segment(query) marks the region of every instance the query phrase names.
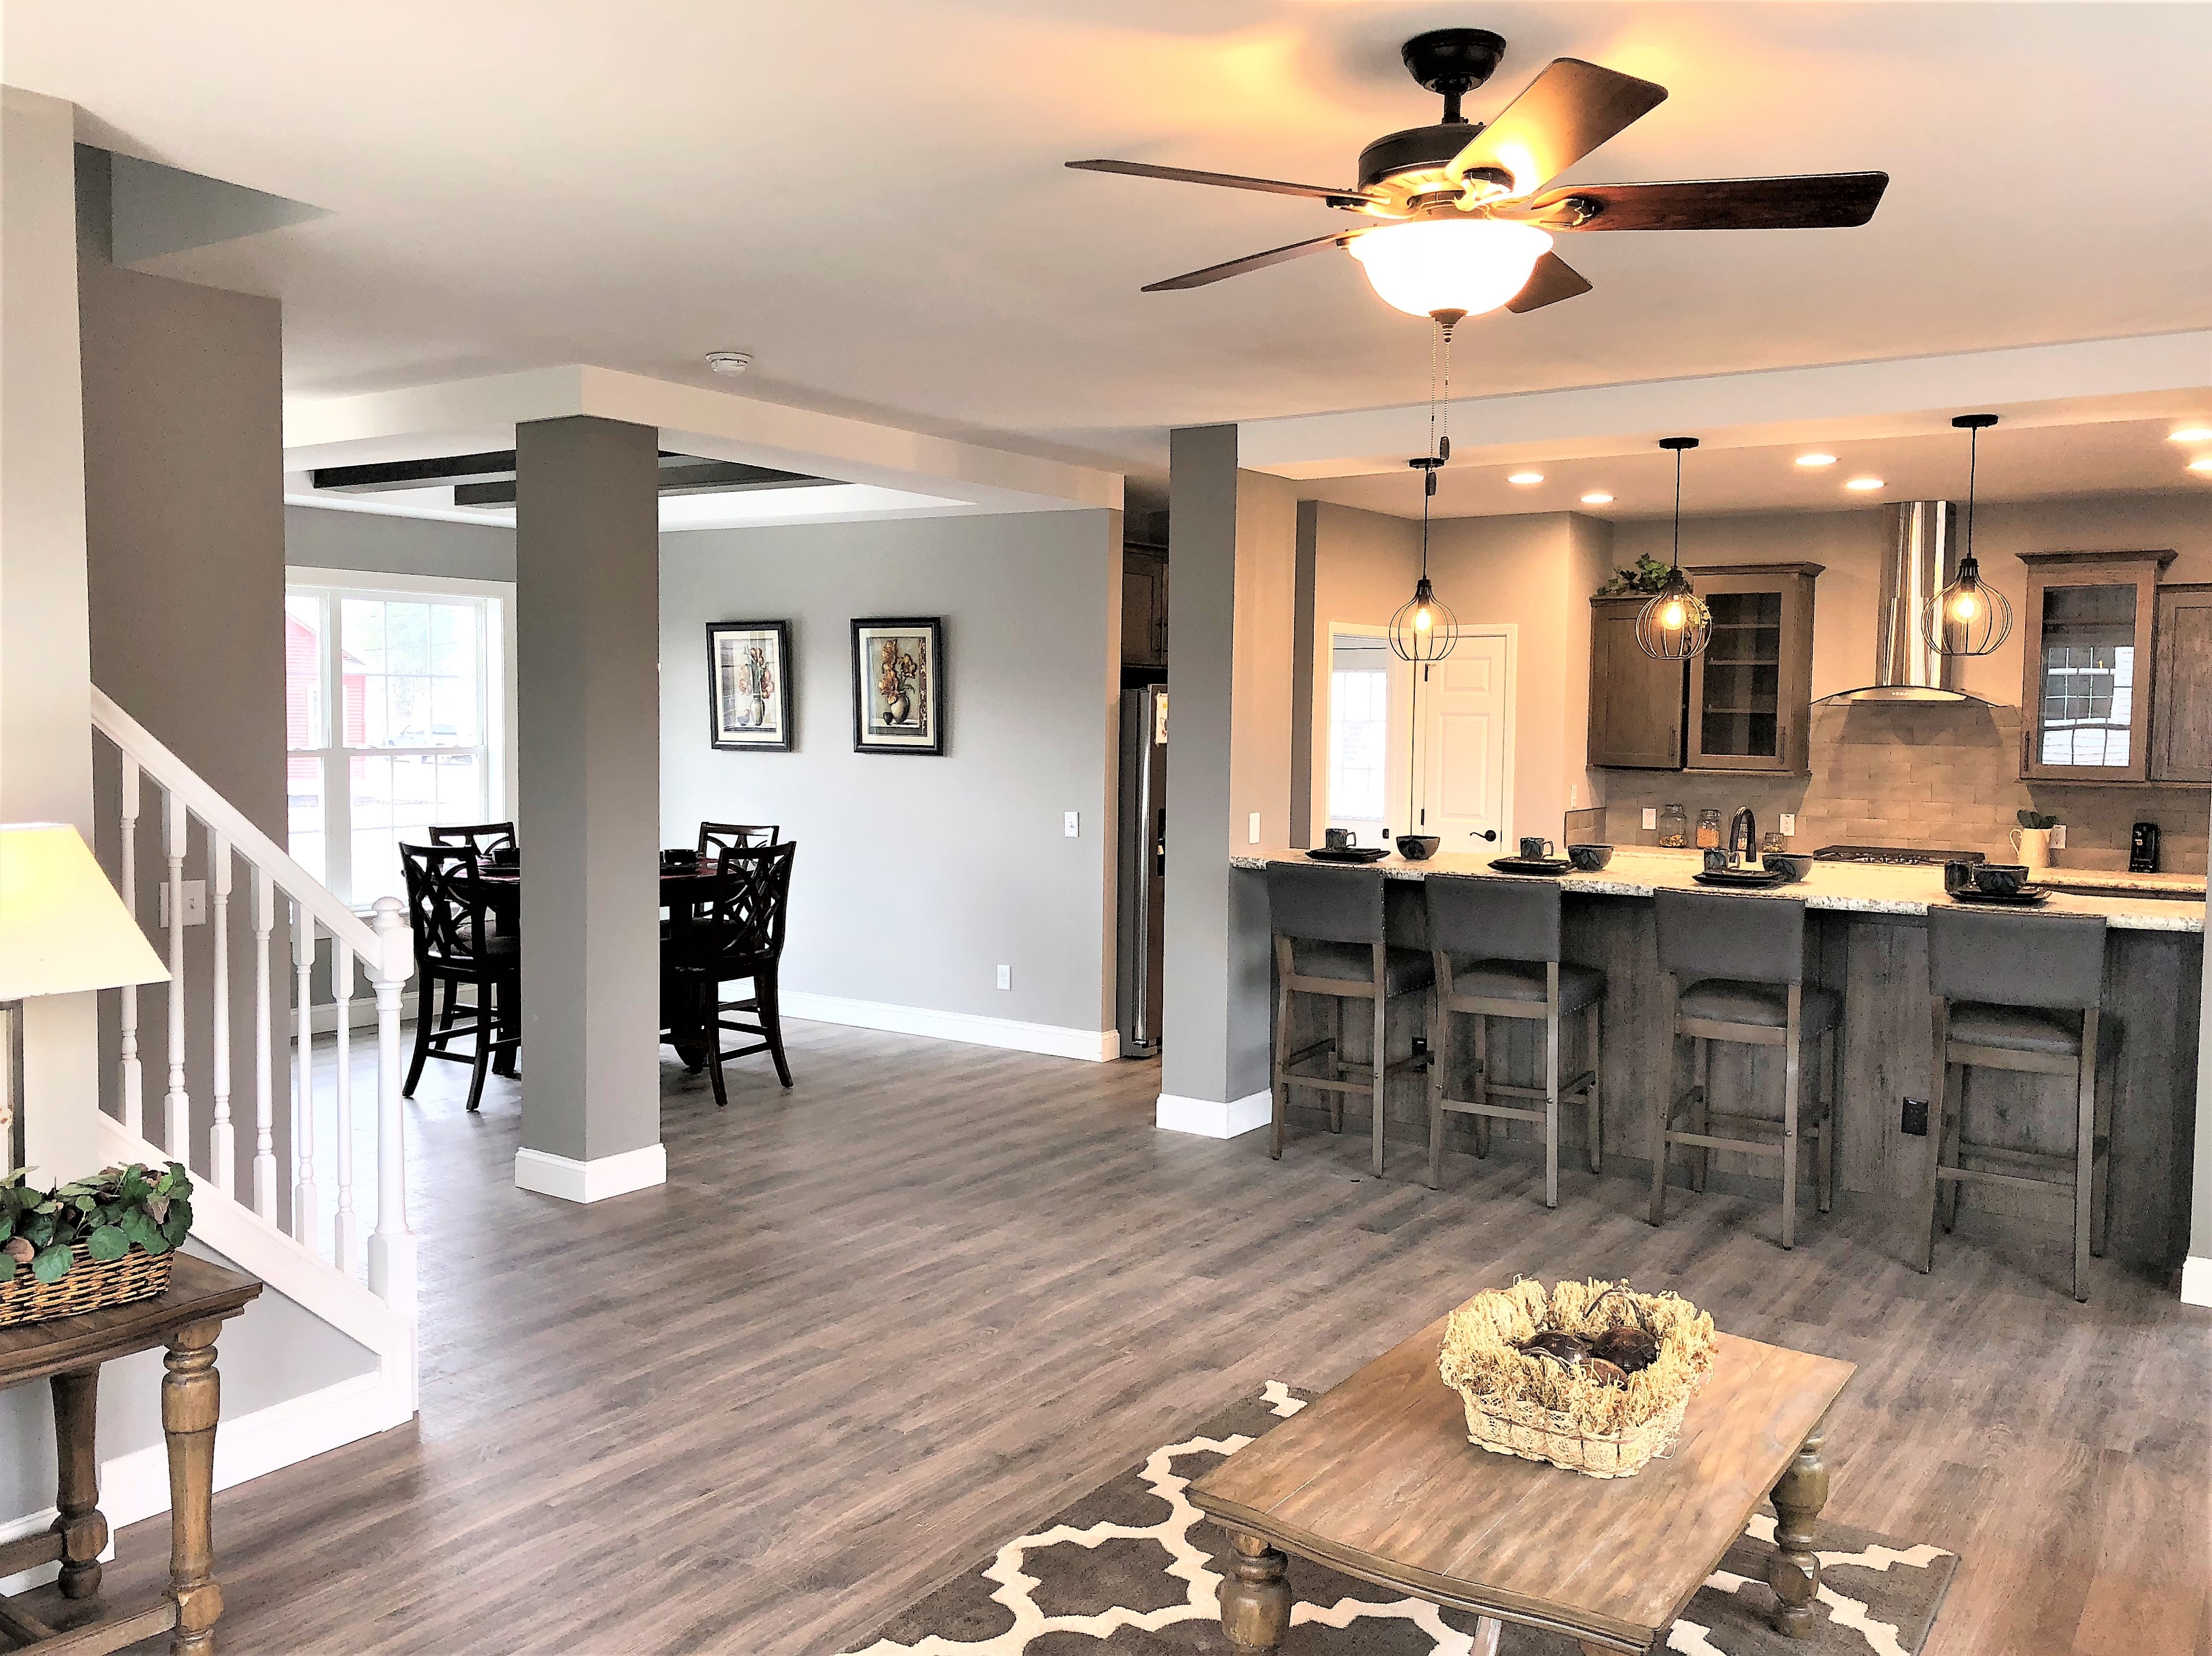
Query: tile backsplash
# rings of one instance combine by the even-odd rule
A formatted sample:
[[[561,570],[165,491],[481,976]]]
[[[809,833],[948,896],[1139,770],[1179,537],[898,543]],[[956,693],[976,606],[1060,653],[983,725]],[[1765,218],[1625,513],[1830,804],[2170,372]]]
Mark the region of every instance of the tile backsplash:
[[[2132,824],[2151,820],[2161,830],[2161,868],[2202,874],[2206,869],[2212,799],[2204,789],[2094,787],[2024,782],[2018,776],[2021,718],[2018,709],[1971,703],[1860,703],[1813,709],[1809,777],[1740,777],[1715,772],[1601,771],[1607,838],[1621,844],[1654,843],[1656,834],[1639,826],[1642,808],[1680,802],[1692,813],[1717,807],[1726,821],[1741,805],[1753,808],[1762,833],[1775,830],[1783,812],[1797,817],[1792,848],[1806,851],[1834,843],[1981,850],[1997,860],[2010,860],[2017,811],[2033,807],[2066,824],[2068,841],[2057,862],[2084,868],[2125,868]]]

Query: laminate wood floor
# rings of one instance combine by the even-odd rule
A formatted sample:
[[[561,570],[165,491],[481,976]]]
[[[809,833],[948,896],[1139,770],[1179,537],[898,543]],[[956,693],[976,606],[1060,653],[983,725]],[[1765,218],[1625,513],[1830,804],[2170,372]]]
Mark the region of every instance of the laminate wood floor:
[[[830,1653],[1193,1422],[1271,1378],[1326,1388],[1480,1287],[1522,1275],[1613,1274],[1686,1293],[1735,1332],[1856,1361],[1829,1438],[1834,1518],[1959,1550],[1965,1561],[1929,1653],[2203,1651],[2212,1569],[2212,1318],[2120,1264],[2100,1263],[2087,1306],[2067,1295],[2063,1239],[1964,1222],[1928,1278],[1909,1266],[1906,1225],[1875,1206],[1806,1219],[1794,1254],[1776,1247],[1771,1203],[1682,1193],[1665,1229],[1648,1227],[1634,1179],[1563,1172],[1561,1208],[1547,1215],[1534,1160],[1452,1157],[1443,1193],[1424,1187],[1419,1153],[1399,1149],[1386,1180],[1367,1177],[1365,1133],[1302,1130],[1275,1165],[1260,1133],[1225,1144],[1154,1132],[1155,1064],[1094,1065],[829,1026],[797,1025],[787,1095],[755,1060],[732,1068],[732,1107],[718,1113],[703,1083],[664,1070],[668,1184],[585,1209],[514,1190],[515,1088],[495,1081],[479,1118],[462,1111],[460,1070],[428,1079],[412,1116],[413,1212],[422,1237],[422,1412],[416,1423],[217,1497],[223,1646],[234,1653]],[[158,1590],[167,1545],[161,1519],[123,1531],[111,1596]]]

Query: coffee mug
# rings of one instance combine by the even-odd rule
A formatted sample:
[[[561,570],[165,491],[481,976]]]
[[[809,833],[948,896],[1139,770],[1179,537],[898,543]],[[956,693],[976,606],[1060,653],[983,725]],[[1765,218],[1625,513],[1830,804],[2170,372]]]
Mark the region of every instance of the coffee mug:
[[[1709,874],[1725,873],[1730,868],[1730,855],[1728,851],[1714,848],[1706,848],[1702,854],[1704,871]]]
[[[1554,854],[1553,842],[1540,837],[1522,837],[1519,841],[1519,854],[1523,860],[1540,861],[1552,857]]]
[[[1328,849],[1342,849],[1353,847],[1357,844],[1356,836],[1352,831],[1340,828],[1329,828],[1325,831],[1325,844]]]
[[[1974,883],[1973,870],[1975,864],[1966,861],[1950,861],[1943,864],[1943,886],[1947,894],[1973,887]]]

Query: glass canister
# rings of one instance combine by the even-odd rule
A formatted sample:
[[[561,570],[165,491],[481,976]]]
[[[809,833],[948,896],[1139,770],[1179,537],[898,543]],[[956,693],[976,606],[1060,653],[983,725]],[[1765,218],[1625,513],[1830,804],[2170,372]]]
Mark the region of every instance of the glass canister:
[[[1679,804],[1668,804],[1662,807],[1657,816],[1658,844],[1662,848],[1686,849],[1688,843],[1688,820],[1685,807]]]
[[[1720,812],[1717,809],[1704,809],[1698,814],[1695,833],[1696,847],[1701,849],[1721,848],[1723,832]]]

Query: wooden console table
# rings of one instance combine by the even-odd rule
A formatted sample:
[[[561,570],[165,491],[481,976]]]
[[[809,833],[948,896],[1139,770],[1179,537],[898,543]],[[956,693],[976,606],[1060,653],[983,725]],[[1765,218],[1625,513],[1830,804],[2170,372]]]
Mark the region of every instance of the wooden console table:
[[[50,1531],[0,1545],[0,1577],[58,1559],[61,1594],[71,1601],[93,1598],[100,1586],[109,1525],[98,1508],[95,1407],[99,1370],[103,1362],[158,1346],[167,1347],[160,1409],[170,1468],[172,1544],[169,1587],[160,1602],[136,1611],[111,1612],[59,1633],[0,1597],[0,1632],[41,1656],[104,1656],[164,1630],[172,1630],[171,1656],[211,1656],[222,1597],[212,1573],[211,1503],[214,1445],[220,1409],[215,1344],[221,1325],[262,1292],[259,1281],[191,1256],[178,1256],[167,1291],[153,1300],[0,1330],[0,1390],[44,1378],[51,1381],[56,1427],[58,1516]]]
[[[1589,1654],[1663,1650],[1672,1623],[1771,1491],[1779,1516],[1767,1571],[1781,1632],[1802,1637],[1813,1630],[1819,1571],[1812,1531],[1828,1490],[1821,1452],[1827,1411],[1854,1372],[1849,1363],[1721,1334],[1715,1370],[1690,1405],[1676,1449],[1631,1479],[1598,1480],[1470,1446],[1461,1398],[1437,1377],[1441,1318],[1219,1464],[1187,1491],[1191,1503],[1231,1533],[1237,1556],[1218,1596],[1230,1647],[1249,1656],[1275,1650],[1286,1633],[1293,1598],[1285,1580],[1286,1554],[1296,1554],[1369,1582],[1478,1616],[1476,1656],[1495,1652],[1503,1623],[1516,1623],[1577,1640]]]

